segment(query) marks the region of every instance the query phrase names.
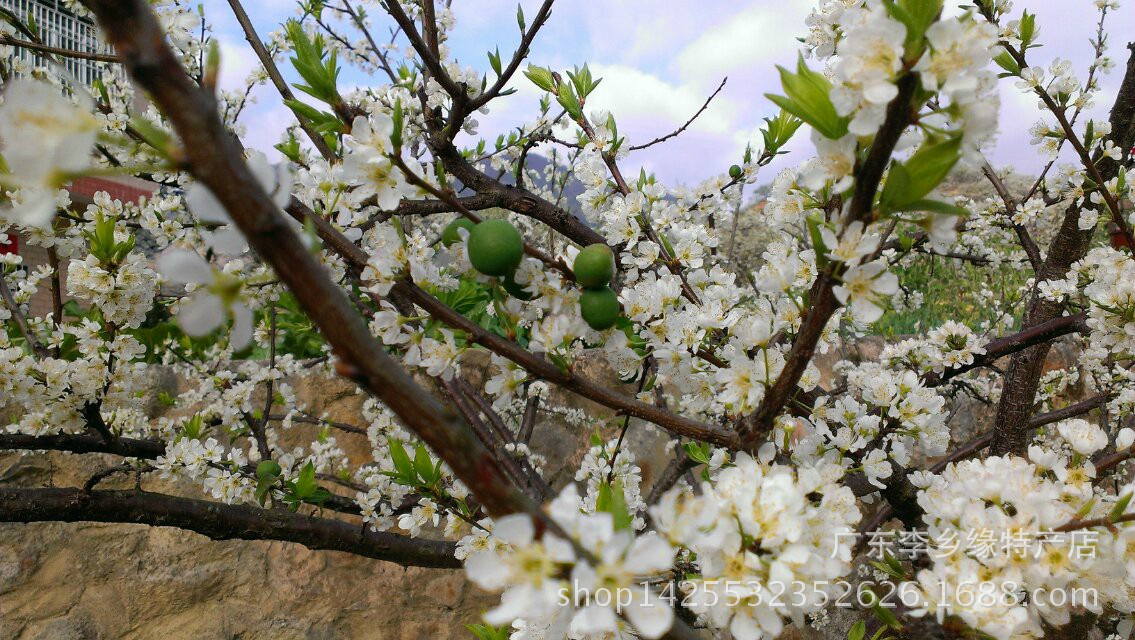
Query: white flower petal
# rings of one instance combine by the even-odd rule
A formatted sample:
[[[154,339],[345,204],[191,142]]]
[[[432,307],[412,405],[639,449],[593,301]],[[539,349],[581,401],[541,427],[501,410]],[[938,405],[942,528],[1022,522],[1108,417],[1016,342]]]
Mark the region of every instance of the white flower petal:
[[[223,305],[218,297],[205,291],[201,291],[194,294],[187,303],[183,303],[177,315],[178,324],[186,334],[195,337],[201,337],[207,335],[221,325],[225,317]]]
[[[223,206],[207,186],[201,183],[195,183],[188,188],[185,198],[187,206],[192,214],[201,221],[217,223],[231,223],[231,219]]]
[[[251,341],[253,333],[253,314],[250,308],[242,303],[237,303],[232,306],[234,321],[230,341],[230,343],[234,350],[239,351],[245,348]]]
[[[170,249],[161,254],[156,260],[156,264],[160,273],[173,284],[202,283],[211,282],[214,278],[213,268],[196,253],[181,249]]]
[[[513,546],[521,546],[529,544],[534,538],[535,530],[530,516],[523,514],[512,514],[497,520],[493,528],[493,536]]]
[[[643,638],[652,639],[659,638],[669,630],[673,624],[674,610],[664,601],[652,592],[648,592],[644,600],[639,601],[624,609],[623,613]]]

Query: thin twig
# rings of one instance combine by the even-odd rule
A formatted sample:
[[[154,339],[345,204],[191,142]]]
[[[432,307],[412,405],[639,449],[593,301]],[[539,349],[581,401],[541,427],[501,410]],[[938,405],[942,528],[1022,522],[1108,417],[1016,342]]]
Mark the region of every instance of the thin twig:
[[[635,151],[645,149],[664,142],[681,134],[707,109],[711,102],[720,92],[724,87],[727,81],[728,77],[724,77],[716,89],[706,100],[702,106],[683,124],[677,129],[666,135],[662,136],[641,145],[635,145],[628,147],[628,151]]]

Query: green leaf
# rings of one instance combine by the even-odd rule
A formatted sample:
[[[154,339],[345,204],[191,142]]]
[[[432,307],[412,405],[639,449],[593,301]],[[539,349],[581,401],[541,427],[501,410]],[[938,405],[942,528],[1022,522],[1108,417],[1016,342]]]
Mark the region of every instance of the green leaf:
[[[866,626],[865,621],[861,620],[855,623],[848,632],[847,640],[861,640],[864,638],[866,631]]]
[[[810,125],[822,135],[830,139],[838,139],[847,134],[850,119],[838,115],[830,98],[831,84],[825,76],[809,69],[801,55],[798,60],[797,70],[795,74],[782,67],[778,67],[785,96],[766,94],[768,98],[787,112],[799,118]]]
[[[690,459],[700,464],[709,464],[710,460],[710,452],[708,443],[692,442],[686,442],[683,447]]]
[[[387,441],[392,461],[399,476],[403,478],[416,478],[415,468],[401,442],[392,438],[388,438]]]
[[[563,373],[567,373],[569,369],[568,361],[561,355],[555,352],[548,352],[548,357],[559,370]]]
[[[1128,492],[1123,495],[1116,503],[1111,510],[1109,514],[1109,520],[1114,522],[1124,515],[1132,498],[1132,493]]]
[[[905,163],[894,163],[880,197],[880,206],[886,211],[904,211],[914,203],[921,200],[941,183],[960,159],[961,137],[954,137],[938,143],[927,142]]]
[[[144,142],[150,146],[164,157],[167,157],[172,147],[172,139],[169,133],[160,128],[141,115],[136,115],[130,120],[131,128],[141,137]]]
[[[944,215],[968,216],[970,211],[962,207],[944,202],[934,200],[922,199],[909,204],[901,211],[929,212]]]
[[[881,602],[875,596],[875,601],[872,606],[872,610],[878,619],[888,627],[895,629],[901,629],[902,625],[891,611],[887,608],[883,607]]]
[[[309,461],[302,467],[299,475],[293,483],[292,490],[301,499],[306,498],[314,494],[317,487],[315,479],[315,469],[313,463]]]
[[[551,92],[555,91],[556,87],[555,80],[550,70],[546,68],[533,65],[530,64],[523,74],[537,86],[545,91]]]
[[[435,484],[437,479],[434,476],[435,466],[428,451],[424,445],[419,443],[415,448],[414,469],[425,485],[431,485]]]
[[[331,492],[325,488],[321,487],[317,487],[303,500],[306,502],[311,504],[320,505],[332,497]]]
[[[610,491],[611,495],[609,511],[612,515],[615,531],[630,530],[633,520],[626,501],[621,479],[617,479],[613,484]]]
[[[297,20],[289,20],[285,26],[285,36],[292,46],[295,55],[290,59],[294,68],[306,84],[293,84],[296,88],[328,104],[337,104],[341,102],[336,86],[339,70],[337,63],[337,54],[333,49],[328,57],[321,36],[313,40],[309,38],[302,25]]]
[[[298,163],[300,159],[301,149],[299,142],[293,131],[288,129],[288,139],[275,145],[274,148],[294,163]]]
[[[1027,51],[1032,45],[1037,35],[1036,22],[1036,14],[1031,14],[1025,9],[1019,22],[1019,33],[1021,41],[1021,52]]]
[[[596,512],[607,512],[609,511],[612,499],[612,488],[605,480],[600,483],[596,500]]]
[[[264,479],[258,481],[254,496],[257,501],[261,506],[265,505],[267,497],[275,484],[276,478]]]
[[[787,143],[804,123],[801,119],[794,116],[789,112],[781,110],[775,118],[765,118],[766,128],[761,130],[764,143],[764,148],[767,153],[775,154]],[[746,147],[745,163],[751,162],[751,149]]]
[[[994,62],[1008,73],[1011,77],[1020,77],[1022,71],[1019,65],[1007,51],[1003,50],[999,54],[993,57]]]
[[[566,83],[559,85],[556,97],[559,103],[574,120],[579,120],[582,116],[582,106],[579,99],[576,95],[572,84]]]
[[[908,58],[912,58],[921,53],[924,47],[923,39],[927,30],[937,18],[942,9],[943,0],[886,0],[884,4],[892,17],[905,25],[907,30],[907,34],[905,42],[905,53]]]
[[[482,624],[469,624],[464,627],[469,631],[479,640],[508,640],[510,630],[506,627],[502,627],[498,628]]]
[[[501,60],[499,51],[499,47],[493,52],[489,52],[487,53],[491,67],[499,78],[502,72]]]
[[[397,98],[392,115],[392,132],[390,137],[392,145],[395,150],[400,150],[403,140],[403,135],[404,117],[402,104],[400,98]]]
[[[582,99],[586,98],[599,84],[600,81],[594,80],[589,67],[585,64],[581,69],[577,68],[574,72],[567,72],[568,77],[572,82],[576,90],[578,96]]]

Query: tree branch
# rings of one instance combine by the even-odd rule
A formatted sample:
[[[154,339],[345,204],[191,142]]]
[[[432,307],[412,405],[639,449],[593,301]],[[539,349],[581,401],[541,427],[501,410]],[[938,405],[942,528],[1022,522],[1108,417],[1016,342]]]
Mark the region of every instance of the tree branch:
[[[995,455],[1010,453],[1022,454],[1028,445],[1029,421],[1043,368],[1050,344],[1042,343],[1014,355],[1005,374],[1005,381],[994,426],[995,437],[990,451]],[[1036,281],[1063,279],[1073,263],[1083,257],[1089,248],[1093,230],[1079,230],[1079,219],[1081,208],[1073,204],[1066,211],[1060,228],[1051,242],[1045,263]],[[1111,113],[1112,138],[1121,149],[1130,149],[1135,143],[1135,50],[1133,50]],[[1035,290],[1024,320],[1026,328],[1036,326],[1060,316],[1064,306],[1039,297]],[[1110,160],[1100,163],[1101,178],[1105,181],[1118,174],[1120,164]]]
[[[241,505],[231,505],[140,491],[85,491],[72,488],[46,488],[28,489],[0,487],[0,522],[112,522],[174,527],[195,532],[215,540],[276,540],[297,543],[314,550],[334,550],[410,566],[442,568],[458,568],[462,564],[453,557],[455,543],[408,537],[385,532],[376,532],[345,521]]]
[[[449,326],[467,332],[469,341],[479,344],[519,365],[532,375],[548,381],[612,409],[649,421],[677,435],[728,447],[736,447],[739,441],[735,432],[699,422],[623,395],[612,389],[577,376],[570,370],[564,371],[540,356],[530,352],[514,342],[489,331],[473,322],[408,280],[398,280],[393,287],[390,295],[412,302]],[[330,224],[294,198],[288,206],[289,214],[301,221],[310,220],[322,240],[346,261],[356,266],[365,266],[367,259],[365,251],[351,242]]]
[[[741,422],[742,439],[745,449],[755,451],[762,439],[772,428],[776,418],[797,391],[799,381],[812,358],[817,344],[830,318],[841,306],[833,291],[839,277],[839,263],[833,262],[829,268],[820,273],[813,286],[810,294],[811,304],[786,358],[785,365],[776,381],[767,391],[756,411]],[[875,195],[893,151],[906,127],[911,121],[911,102],[918,85],[918,77],[908,73],[897,81],[898,94],[888,105],[884,122],[876,135],[865,160],[856,172],[853,196],[847,213],[846,224],[870,218],[874,205]]]
[[[1015,232],[1022,247],[1026,253],[1035,274],[1039,272],[1043,264],[1039,248],[1025,227],[1010,220],[1018,207],[1018,204],[1009,192],[1007,187],[987,161],[983,162],[982,171],[1001,198],[1005,206],[1006,216]]]
[[[50,46],[32,41],[18,39],[8,35],[0,35],[0,45],[5,45],[23,48],[40,53],[104,63],[116,63],[121,62],[116,55],[74,50]]]
[[[266,48],[256,32],[254,27],[240,0],[228,0],[229,4],[249,43],[273,84],[285,101],[295,101],[295,95],[281,74],[271,55]],[[298,113],[293,112],[300,126],[314,146],[325,159],[331,160],[337,156],[321,135],[311,127],[310,121]]]
[[[1049,342],[1059,337],[1073,333],[1087,332],[1085,312],[1073,315],[1057,317],[1022,330],[1016,333],[993,340],[985,345],[986,353],[974,356],[973,363],[949,369],[941,374],[930,374],[924,377],[925,384],[930,387],[940,386],[955,377],[974,369],[988,365],[1005,356],[1016,353],[1035,345]]]
[[[77,454],[94,453],[102,453],[144,459],[154,459],[164,454],[166,447],[165,443],[157,440],[145,440],[129,438],[119,438],[108,441],[100,436],[85,434],[60,434],[50,435],[0,434],[0,450],[28,450],[37,451],[48,450],[69,452]]]
[[[721,92],[725,85],[728,78],[724,77],[714,92],[709,96],[701,107],[682,125],[677,129],[663,136],[654,139],[641,145],[635,145],[628,147],[628,151],[642,150],[666,141],[679,135],[685,131],[708,107],[714,98]]]
[[[431,151],[443,164],[446,170],[459,180],[464,187],[482,195],[492,194],[499,198],[499,206],[541,222],[573,241],[582,246],[598,243],[606,243],[606,239],[570,212],[547,201],[526,189],[504,184],[490,177],[472,165],[448,139],[440,139],[435,135],[428,139]]]
[[[240,146],[218,118],[215,97],[192,82],[164,39],[163,31],[146,0],[84,0],[84,5],[91,9],[136,81],[166,115],[183,142],[187,164],[194,176],[212,191],[259,255],[271,265],[336,352],[357,374],[356,382],[383,401],[404,423],[449,464],[455,475],[471,488],[490,513],[498,515],[520,511],[531,513],[539,520],[546,521],[529,499],[503,474],[491,453],[479,442],[468,425],[419,385],[379,346],[349,299],[307,250],[241,158]]]

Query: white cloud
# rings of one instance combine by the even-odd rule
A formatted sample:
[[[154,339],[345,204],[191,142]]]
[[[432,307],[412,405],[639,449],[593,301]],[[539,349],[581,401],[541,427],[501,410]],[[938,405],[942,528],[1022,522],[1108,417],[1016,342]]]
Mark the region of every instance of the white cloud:
[[[741,69],[750,69],[755,65],[767,65],[775,58],[798,47],[795,37],[803,31],[803,18],[806,13],[800,9],[804,3],[782,3],[778,8],[754,5],[732,16],[702,34],[677,54],[675,66],[683,78],[692,79],[720,77]]]

